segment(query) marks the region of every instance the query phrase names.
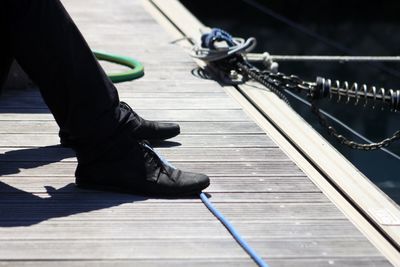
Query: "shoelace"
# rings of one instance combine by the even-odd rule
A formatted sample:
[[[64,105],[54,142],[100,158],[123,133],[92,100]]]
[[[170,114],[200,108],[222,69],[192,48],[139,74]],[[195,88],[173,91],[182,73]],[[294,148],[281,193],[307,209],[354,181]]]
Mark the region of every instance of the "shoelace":
[[[155,168],[160,168],[160,173],[162,172],[166,174],[171,180],[172,178],[165,166],[167,166],[173,169],[177,169],[175,167],[164,158],[160,155],[151,147],[147,141],[144,140],[140,143],[144,152],[144,157],[149,160],[150,164],[154,163]]]
[[[137,118],[141,121],[142,119],[137,113],[133,111],[133,110],[126,102],[120,101],[119,105],[121,108],[126,110],[130,112]]]
[[[120,101],[119,105],[120,107],[125,109],[126,110],[134,112],[133,111],[132,109],[126,102]]]

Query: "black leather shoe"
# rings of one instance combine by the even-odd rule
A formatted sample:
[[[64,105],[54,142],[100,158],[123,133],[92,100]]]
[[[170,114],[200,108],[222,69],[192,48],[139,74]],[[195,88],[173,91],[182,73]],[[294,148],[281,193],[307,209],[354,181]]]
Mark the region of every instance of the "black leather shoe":
[[[134,112],[130,106],[126,103],[121,101],[120,103],[120,107],[130,112],[137,118],[141,125],[133,132],[133,136],[138,140],[163,140],[171,138],[176,136],[180,134],[180,126],[175,123],[166,123],[148,120],[144,119]]]
[[[209,177],[203,174],[185,172],[175,168],[162,158],[151,148],[147,142],[138,142],[134,140],[125,151],[117,151],[117,148],[104,158],[89,164],[78,164],[76,172],[76,183],[78,187],[89,189],[102,190],[129,193],[147,195],[164,195],[168,196],[191,195],[199,193],[210,184]]]
[[[180,134],[180,126],[175,123],[166,123],[148,120],[144,119],[134,112],[130,106],[126,103],[121,101],[120,104],[120,108],[124,109],[132,114],[140,124],[133,132],[132,130],[132,136],[137,140],[164,140],[175,137]],[[76,146],[76,142],[66,133],[60,131],[59,135],[60,137],[60,142],[61,146],[74,148]]]

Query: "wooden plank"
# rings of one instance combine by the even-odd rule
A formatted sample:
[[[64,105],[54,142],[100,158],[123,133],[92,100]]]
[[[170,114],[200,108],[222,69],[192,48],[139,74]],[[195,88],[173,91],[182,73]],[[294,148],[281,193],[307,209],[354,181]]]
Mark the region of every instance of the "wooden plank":
[[[30,259],[33,257],[38,260],[43,259],[80,259],[148,259],[169,259],[206,258],[210,257],[214,258],[234,256],[236,258],[246,258],[248,257],[238,245],[230,241],[226,241],[222,240],[213,242],[207,239],[196,239],[196,243],[190,240],[180,240],[178,245],[175,239],[167,240],[150,239],[144,240],[105,240],[86,241],[80,242],[68,240],[52,241],[39,241],[33,240],[29,242],[19,241],[9,241],[0,243],[0,260],[14,259],[15,260]],[[225,254],[227,256],[220,256]]]
[[[112,223],[104,221],[59,221],[49,220],[24,229],[17,227],[0,227],[0,240],[29,240],[33,239],[38,240],[81,239],[87,240],[106,239],[141,239],[145,238],[152,239],[178,239],[209,238],[212,240],[219,239],[230,239],[229,235],[221,224],[217,221],[204,221],[200,220],[192,221],[183,221],[178,224],[172,223],[167,225],[165,222],[153,220],[151,223],[144,221],[118,221],[114,220]],[[362,238],[362,234],[356,231],[355,228],[344,220],[337,220],[333,221],[321,220],[310,221],[300,220],[296,222],[279,221],[275,222],[261,221],[254,222],[244,221],[232,221],[235,227],[239,230],[243,237],[252,239],[256,238],[271,239],[309,239],[340,238],[344,240],[349,239]],[[18,223],[10,221],[10,225]]]
[[[164,110],[167,109],[181,110],[192,109],[213,109],[217,110],[219,109],[223,110],[240,109],[237,103],[228,98],[213,98],[210,97],[206,98],[178,98],[180,99],[172,98],[125,98],[124,101],[128,103],[132,108],[137,110],[144,109]],[[41,98],[35,98],[31,97],[31,98],[0,99],[0,105],[2,109],[13,108],[31,109],[40,108],[48,109]]]
[[[158,93],[163,94],[169,94],[173,93],[177,94],[192,93],[201,93],[206,95],[216,93],[223,94],[227,95],[223,90],[215,81],[195,79],[190,81],[174,81],[166,80],[161,83],[147,80],[148,79],[140,79],[132,82],[121,83],[116,85],[117,86],[119,95],[121,96],[125,94],[130,95],[141,94],[152,94],[157,95]],[[37,88],[27,88],[26,89],[10,90],[5,90],[2,95],[2,98],[11,97],[41,97],[41,96]]]
[[[236,203],[325,203],[330,201],[320,192],[286,192],[288,191],[280,192],[267,192],[263,191],[244,192],[214,192],[208,189],[207,192],[210,196],[213,203],[232,203],[233,206],[235,202]]]
[[[269,147],[263,148],[259,147],[243,148],[236,147],[234,148],[209,148],[199,147],[195,148],[177,147],[173,147],[169,148],[156,148],[157,151],[171,161],[209,161],[218,162],[223,161],[236,162],[259,161],[291,161],[279,148]]]
[[[25,267],[40,266],[47,267],[51,266],[68,267],[79,267],[83,266],[88,267],[102,267],[106,266],[127,267],[135,266],[148,267],[160,266],[167,267],[185,267],[189,266],[198,267],[208,266],[212,267],[227,266],[237,267],[248,266],[256,266],[252,260],[248,259],[235,259],[225,258],[215,259],[210,258],[206,259],[188,259],[182,260],[176,259],[172,260],[166,259],[151,259],[121,260],[71,260],[65,261],[61,260],[31,261],[1,261],[2,265],[7,267],[12,266],[20,266]],[[380,257],[367,257],[331,257],[322,259],[320,258],[289,258],[285,259],[267,258],[266,261],[272,266],[290,267],[294,266],[299,267],[329,267],[333,265],[344,267],[374,267],[379,266],[384,267],[392,265]]]
[[[181,99],[182,98],[193,98],[197,99],[206,98],[213,98],[211,99],[220,98],[227,98],[226,93],[221,91],[201,92],[180,92],[179,89],[169,92],[161,91],[157,92],[147,91],[142,90],[138,92],[133,85],[130,86],[134,88],[126,88],[117,91],[121,100],[125,101],[125,99],[132,98],[139,99],[160,98],[164,99],[165,98]],[[0,97],[1,102],[8,104],[6,100],[10,99],[14,104],[19,102],[24,103],[38,103],[45,104],[39,100],[42,98],[39,92],[40,91],[32,90],[31,91],[27,91],[22,94],[15,94],[14,96],[14,91],[8,91],[8,93],[3,94],[1,98]]]
[[[228,176],[232,177],[265,176],[299,176],[303,177],[305,175],[292,162],[282,161],[284,162],[274,161],[272,162],[237,162],[233,164],[228,162],[170,162],[176,166],[176,167],[187,171],[205,173],[211,176]],[[70,162],[42,163],[44,162],[0,162],[0,168],[2,176],[32,176],[45,177],[60,176],[73,175],[76,167],[76,163]]]
[[[275,192],[300,193],[314,193],[320,191],[314,184],[304,177],[280,176],[275,175],[271,176],[257,176],[251,177],[247,176],[237,177],[227,176],[229,177],[210,175],[211,185],[206,191],[210,193],[227,192],[247,193],[266,192],[271,193]],[[45,186],[55,187],[62,192],[75,194],[81,192],[72,185],[75,180],[73,172],[63,174],[68,176],[58,176],[46,174],[45,172],[38,176],[18,176],[19,169],[16,169],[13,176],[3,174],[0,181],[0,192],[19,193],[19,190],[30,192],[46,192]],[[23,171],[22,175],[27,174]],[[86,190],[82,192],[90,192]]]
[[[24,195],[30,199],[30,203],[15,203],[11,206],[7,204],[0,203],[0,208],[2,215],[0,219],[0,225],[4,222],[4,226],[9,225],[9,221],[15,221],[17,225],[24,224],[30,225],[34,222],[41,222],[49,219],[72,220],[120,220],[124,221],[135,220],[199,220],[197,219],[215,221],[215,217],[200,203],[188,203],[170,202],[166,200],[160,203],[142,200],[138,200],[133,195],[131,201],[109,198],[105,201],[91,202],[86,203],[79,201],[66,201],[58,200],[56,196],[49,198],[42,198],[35,196]],[[236,203],[233,205],[230,203],[216,203],[216,207],[230,220],[243,220],[247,221],[258,220],[279,221],[287,219],[292,220],[342,220],[346,218],[332,203]],[[107,197],[106,192],[103,197]]]
[[[9,185],[0,185],[2,195],[0,198],[3,203],[13,204],[18,203],[29,203],[29,198],[26,198],[22,195],[32,194],[37,197],[43,198],[54,197],[61,201],[74,201],[76,198],[86,202],[99,202],[104,196],[105,192],[86,190],[80,190],[73,185],[75,184],[67,184],[66,188],[57,183],[51,182],[45,185],[36,181],[36,184],[28,183],[27,191],[23,191],[22,188],[14,187],[14,188]],[[234,203],[238,202],[243,203],[316,203],[326,203],[330,201],[320,192],[272,192],[259,192],[255,191],[251,192],[217,192],[210,190],[206,190],[213,203]],[[165,198],[148,198],[144,196],[136,196],[133,198],[127,194],[122,194],[107,192],[107,196],[116,199],[129,202],[133,199],[142,201],[145,200],[148,202],[164,202]],[[166,198],[170,202],[189,203],[199,203],[197,196],[189,196],[177,198]],[[37,188],[43,187],[38,193],[33,186]]]
[[[150,120],[177,121],[234,121],[238,122],[245,121],[250,121],[247,115],[240,110],[214,110],[210,109],[206,110],[164,110],[162,111],[145,109],[147,110],[139,110],[139,114],[143,117]],[[48,121],[53,121],[54,119],[47,109],[9,109],[0,107],[0,121],[18,120],[27,121],[25,120]]]
[[[279,203],[235,203],[235,205],[231,205],[230,203],[215,203],[215,205],[225,216],[231,220],[243,220],[247,221],[258,220],[267,220],[271,221],[276,220],[281,220],[286,218],[297,219],[325,219],[330,220],[345,219],[344,215],[331,203],[287,203],[283,204]]]
[[[7,267],[12,266],[19,266],[28,267],[37,266],[50,267],[48,266],[72,267],[85,266],[92,267],[117,266],[115,267],[137,266],[146,267],[150,266],[152,267],[159,266],[170,267],[191,266],[195,267],[206,266],[220,266],[224,264],[235,267],[248,266],[255,266],[251,259],[231,259],[227,258],[213,259],[208,258],[209,259],[134,259],[126,259],[120,260],[116,259],[110,260],[103,259],[101,260],[86,260],[82,259],[76,260],[44,260],[37,260],[33,261],[25,260],[22,261],[16,260],[9,261],[5,260],[0,261],[2,265]],[[373,258],[373,259],[369,258],[372,262],[380,262]],[[369,267],[373,265],[365,265]]]
[[[192,161],[235,162],[260,161],[289,161],[289,158],[278,148],[261,148],[257,147],[245,148],[231,148],[197,147],[190,148],[181,146],[164,148],[160,147],[154,149],[157,151],[167,159],[171,161]],[[57,145],[55,146],[36,147],[32,148],[0,147],[0,161],[16,161],[32,161],[37,162],[46,161],[50,162],[61,161],[76,161],[75,154],[71,149],[63,148]]]
[[[117,221],[115,219],[112,223],[104,221],[54,221],[50,220],[39,224],[34,225],[26,229],[16,228],[8,228],[4,227],[0,228],[0,240],[4,241],[11,240],[55,240],[66,239],[87,240],[106,239],[110,240],[115,239],[119,240],[128,239],[176,239],[178,243],[180,239],[210,238],[211,240],[220,239],[230,240],[231,236],[218,221],[183,221],[179,223],[167,223],[164,221]],[[18,222],[9,222],[12,224]],[[339,229],[344,230],[340,226]]]
[[[210,196],[213,203],[221,202],[228,203],[301,203],[326,203],[330,201],[320,192],[254,192],[215,192],[211,190],[207,190],[207,192]],[[91,191],[87,190],[82,192],[75,188],[70,188],[69,191],[65,190],[59,190],[55,189],[49,189],[47,193],[31,193],[35,196],[42,198],[47,198],[56,195],[58,200],[66,201],[73,201],[78,198],[86,202],[96,201],[95,202],[101,201],[105,194],[102,192]],[[2,195],[0,198],[3,203],[13,204],[18,203],[26,203],[30,201],[21,195],[29,193],[16,188],[6,188],[6,186],[0,186]],[[169,201],[185,203],[199,202],[198,197],[187,197],[167,199]],[[112,198],[122,200],[131,201],[133,198],[124,194],[115,194]],[[148,199],[137,195],[137,199],[153,202],[162,202],[166,199],[160,198],[152,198]],[[53,185],[49,184],[45,184],[48,188]]]
[[[179,245],[176,244],[176,240],[150,240],[88,240],[78,242],[69,240],[49,241],[34,240],[27,242],[14,240],[0,243],[0,259],[6,260],[11,258],[17,260],[28,259],[34,255],[36,259],[131,259],[137,258],[142,259],[169,259],[206,258],[210,257],[215,258],[246,258],[248,257],[238,245],[229,241],[222,240],[196,239],[195,244],[190,240],[179,240]],[[304,240],[279,241],[275,240],[259,241],[252,240],[251,244],[263,256],[267,258],[281,258],[284,253],[287,257],[306,258],[316,255],[322,255],[322,258],[341,257],[356,255],[381,256],[372,245],[360,245],[358,238],[353,240],[334,240],[302,241]],[[352,251],[348,251],[347,247],[353,247]],[[109,250],[110,246],[115,249]],[[29,250],[29,254],[25,253]]]
[[[303,177],[283,177],[279,175],[272,175],[272,177],[265,176],[251,177],[221,177],[211,176],[211,184],[207,191],[208,192],[240,192],[244,193],[249,192],[290,192],[295,193],[320,192],[320,190],[312,183]]]
[[[126,94],[130,92],[135,93],[161,93],[197,93],[201,92],[206,94],[209,93],[222,92],[226,94],[220,86],[217,86],[216,82],[212,81],[206,80],[195,79],[191,81],[171,81],[167,80],[162,83],[156,83],[145,79],[141,79],[130,83],[124,83],[117,85],[118,90],[121,95]]]
[[[170,140],[157,143],[155,146],[163,146],[167,147],[174,146],[195,147],[236,147],[240,148],[251,147],[277,147],[266,135],[260,135],[255,135],[180,135]],[[48,146],[59,144],[59,137],[55,134],[0,134],[0,146],[6,147],[11,147]]]
[[[201,121],[199,122],[179,122],[181,130],[181,134],[228,134],[232,135],[249,134],[265,134],[254,122],[207,122]],[[50,133],[58,134],[59,128],[55,121],[1,121],[0,133],[22,133],[26,134],[33,133],[39,134]]]

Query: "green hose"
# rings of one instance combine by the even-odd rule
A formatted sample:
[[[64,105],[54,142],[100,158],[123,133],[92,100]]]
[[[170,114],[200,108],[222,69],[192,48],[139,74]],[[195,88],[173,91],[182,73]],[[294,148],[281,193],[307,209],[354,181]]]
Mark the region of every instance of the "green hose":
[[[130,69],[126,71],[118,73],[106,73],[113,83],[117,83],[126,81],[130,81],[142,77],[144,74],[144,67],[141,63],[134,59],[129,57],[112,54],[107,53],[98,51],[92,51],[97,59],[106,61],[122,65],[129,67]]]

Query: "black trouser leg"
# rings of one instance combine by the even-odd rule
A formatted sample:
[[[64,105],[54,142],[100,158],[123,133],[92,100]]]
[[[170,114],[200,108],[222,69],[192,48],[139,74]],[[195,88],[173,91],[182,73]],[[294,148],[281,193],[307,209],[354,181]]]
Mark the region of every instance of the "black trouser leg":
[[[0,4],[1,20],[4,30],[3,36],[10,42],[14,56],[33,81],[37,84],[46,103],[50,109],[62,131],[67,133],[83,147],[90,144],[94,146],[106,141],[118,131],[119,127],[134,119],[119,108],[119,99],[118,94],[114,86],[104,73],[78,29],[59,0],[2,0]]]

